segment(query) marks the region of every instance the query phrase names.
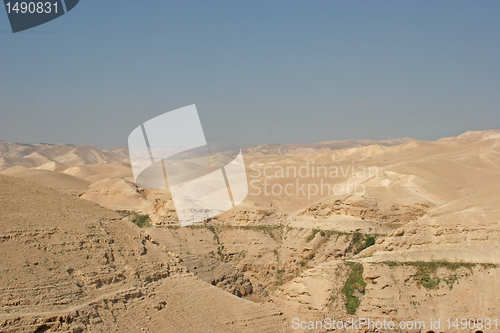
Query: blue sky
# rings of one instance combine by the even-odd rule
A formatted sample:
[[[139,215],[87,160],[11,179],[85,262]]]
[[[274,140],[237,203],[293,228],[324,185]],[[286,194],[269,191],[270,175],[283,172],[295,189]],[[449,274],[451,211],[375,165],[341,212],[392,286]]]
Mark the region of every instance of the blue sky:
[[[72,11],[55,20],[24,32],[12,34],[5,10],[0,11],[0,140],[25,142],[62,142],[107,147],[126,146],[128,134],[141,123],[162,113],[196,103],[207,139],[228,141],[243,145],[266,143],[306,143],[345,139],[382,139],[404,137],[431,140],[468,131],[500,128],[500,1],[494,1],[144,1],[82,0]]]

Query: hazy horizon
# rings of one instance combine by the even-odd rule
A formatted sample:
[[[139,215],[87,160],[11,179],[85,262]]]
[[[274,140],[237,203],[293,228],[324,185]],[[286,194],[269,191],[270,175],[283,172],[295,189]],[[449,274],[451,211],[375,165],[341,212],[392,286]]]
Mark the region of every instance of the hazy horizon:
[[[266,144],[271,145],[312,145],[336,141],[378,141],[380,142],[392,140],[407,139],[423,141],[436,141],[440,139],[446,137],[442,136],[436,140],[422,140],[409,137],[390,138],[377,140],[378,139],[353,139],[329,140],[314,142],[288,142],[280,143],[268,142],[264,142],[248,145],[240,146],[243,148],[255,147],[257,146]],[[0,142],[3,142],[13,144],[45,145],[63,145],[86,146],[91,146],[100,149],[112,149],[127,148],[127,145],[119,146],[109,146],[105,147],[95,146],[88,144],[77,144],[69,142],[33,142],[11,141],[4,140],[0,138]],[[481,132],[500,130],[500,129],[488,129],[480,131]],[[456,135],[452,135],[452,137],[457,136],[467,132],[463,132]]]

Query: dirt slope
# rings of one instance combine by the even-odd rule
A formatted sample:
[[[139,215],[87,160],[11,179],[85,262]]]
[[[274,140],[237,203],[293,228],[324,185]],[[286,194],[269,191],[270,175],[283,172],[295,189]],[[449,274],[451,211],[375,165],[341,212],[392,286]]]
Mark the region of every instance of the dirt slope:
[[[167,253],[162,246],[156,244],[137,227],[117,214],[88,201],[76,198],[33,183],[0,175],[0,248],[3,258],[0,268],[0,332],[45,332],[56,331],[89,332],[99,331],[114,332],[221,332],[280,332],[287,328],[277,311],[239,298],[198,279],[183,266],[175,255]]]

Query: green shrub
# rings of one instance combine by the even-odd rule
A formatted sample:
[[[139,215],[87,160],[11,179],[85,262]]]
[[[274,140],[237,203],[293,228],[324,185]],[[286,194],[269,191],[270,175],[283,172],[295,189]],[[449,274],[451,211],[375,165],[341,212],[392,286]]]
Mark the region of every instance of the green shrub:
[[[376,240],[375,236],[364,234],[357,232],[356,232],[352,234],[351,243],[349,247],[348,251],[352,252],[353,255],[355,255],[367,248],[374,245]]]
[[[366,284],[363,279],[362,272],[363,274],[363,265],[360,263],[349,263],[352,269],[350,274],[346,281],[342,290],[346,298],[346,309],[348,314],[354,315],[356,311],[360,304],[360,300],[355,295],[356,292],[363,294],[365,290]]]
[[[374,236],[370,235],[368,235],[365,242],[363,250],[375,244],[376,240]]]
[[[150,221],[151,221],[148,214],[144,214],[134,213],[133,214],[132,222],[141,228],[145,227],[150,226]]]

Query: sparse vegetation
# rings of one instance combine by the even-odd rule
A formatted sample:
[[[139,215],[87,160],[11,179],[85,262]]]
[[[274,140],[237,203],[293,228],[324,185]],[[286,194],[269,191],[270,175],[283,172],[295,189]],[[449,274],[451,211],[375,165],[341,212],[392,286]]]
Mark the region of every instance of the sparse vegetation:
[[[285,229],[284,225],[281,224],[277,225],[256,225],[238,226],[236,227],[245,230],[253,230],[260,231],[267,235],[277,242],[280,242],[283,238],[284,231]]]
[[[205,228],[216,234],[220,233],[221,229],[232,229],[253,230],[262,232],[270,237],[277,242],[280,242],[283,238],[285,230],[285,226],[281,224],[275,225],[246,225],[240,226],[226,225],[222,225],[216,226],[212,224],[204,223],[198,223],[190,225],[186,226],[186,228],[196,229]],[[180,228],[180,225],[168,225],[160,226],[165,228],[176,229]],[[293,228],[287,226],[287,232]]]
[[[367,235],[364,246],[363,250],[364,249],[365,249],[375,244],[376,240],[374,236],[370,235]]]
[[[313,229],[312,232],[313,233],[306,238],[306,243],[308,243],[314,239],[317,233],[318,233],[322,230],[317,229]]]
[[[219,237],[220,230],[215,226],[213,225],[205,225],[207,229],[213,233],[214,234],[214,238],[216,242],[217,246],[217,253],[220,260],[223,261],[224,257],[223,250],[224,252],[224,247],[221,243]]]
[[[348,263],[351,267],[351,272],[348,277],[341,292],[345,295],[346,301],[346,309],[348,314],[354,315],[361,302],[357,295],[364,294],[366,284],[363,279],[362,272],[363,274],[363,267],[361,263],[352,263]]]
[[[444,268],[450,271],[454,272],[461,268],[465,268],[471,271],[478,264],[474,263],[456,262],[450,262],[446,260],[438,260],[436,261],[422,261],[408,262],[388,261],[382,262],[390,267],[395,267],[399,265],[405,265],[415,267],[416,271],[415,275],[413,276],[418,285],[428,289],[438,289],[441,279],[437,275],[437,268]],[[443,279],[446,284],[452,289],[455,282],[457,282],[460,276],[455,273],[445,276]],[[485,268],[496,267],[494,264],[487,264],[481,263],[480,265]]]
[[[151,221],[148,214],[144,214],[134,213],[132,215],[132,222],[141,228],[145,227],[150,226],[150,221]]]
[[[218,242],[218,233],[216,228],[214,228],[216,227],[212,225],[208,225],[206,228],[214,234],[217,239]]]
[[[276,275],[277,277],[276,286],[280,286],[284,284],[283,277],[284,270],[278,269]]]
[[[352,234],[352,236],[351,243],[349,247],[348,252],[352,252],[353,256],[359,253],[365,249],[375,244],[376,239],[375,236],[364,234],[357,232],[356,232]]]

